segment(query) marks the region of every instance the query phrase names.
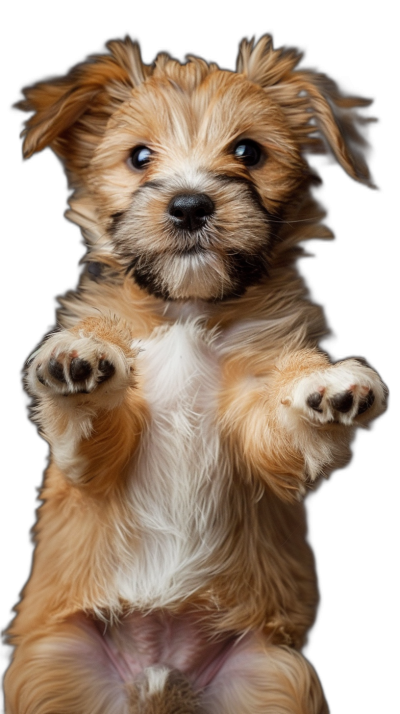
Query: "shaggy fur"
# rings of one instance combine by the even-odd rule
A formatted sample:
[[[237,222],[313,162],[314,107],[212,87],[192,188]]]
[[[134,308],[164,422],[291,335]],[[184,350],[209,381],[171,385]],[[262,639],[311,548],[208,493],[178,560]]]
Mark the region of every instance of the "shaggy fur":
[[[316,613],[317,591],[313,560],[307,541],[302,497],[317,478],[346,462],[355,426],[366,424],[384,409],[385,389],[376,371],[352,358],[333,364],[317,345],[326,328],[320,308],[311,303],[295,266],[301,240],[332,235],[320,222],[323,216],[310,191],[318,180],[305,159],[307,152],[330,150],[351,178],[370,185],[356,111],[368,101],[342,95],[332,79],[300,68],[298,51],[273,48],[270,36],[256,42],[242,41],[235,73],[191,56],[184,65],[162,53],[150,67],[142,63],[138,46],[129,39],[107,43],[108,54],[92,57],[63,76],[26,89],[19,108],[33,113],[24,130],[24,156],[50,146],[63,162],[72,190],[68,217],[81,227],[88,248],[79,288],[62,298],[57,327],[28,360],[26,383],[33,400],[33,416],[52,449],[39,511],[33,569],[8,635],[16,650],[6,677],[6,714],[162,714],[206,712],[210,714],[321,714],[328,711],[318,677],[300,651]],[[248,162],[241,154],[243,148],[260,152]],[[141,146],[146,160],[136,162]]]

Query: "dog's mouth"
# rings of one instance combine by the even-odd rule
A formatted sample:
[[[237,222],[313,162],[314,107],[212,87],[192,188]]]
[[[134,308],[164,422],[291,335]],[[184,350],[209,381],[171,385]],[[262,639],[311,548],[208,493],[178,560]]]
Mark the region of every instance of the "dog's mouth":
[[[206,248],[205,248],[201,245],[192,245],[194,246],[183,247],[177,250],[176,249],[176,254],[181,256],[188,255],[194,255],[194,256],[203,254],[206,252]]]
[[[251,286],[268,274],[268,262],[272,241],[271,225],[268,213],[247,182],[214,177],[208,181],[207,190],[175,191],[171,198],[171,188],[163,190],[159,184],[145,185],[137,191],[128,210],[113,218],[111,234],[117,256],[137,284],[151,294],[166,300],[182,300],[199,299],[217,301],[240,296]]]

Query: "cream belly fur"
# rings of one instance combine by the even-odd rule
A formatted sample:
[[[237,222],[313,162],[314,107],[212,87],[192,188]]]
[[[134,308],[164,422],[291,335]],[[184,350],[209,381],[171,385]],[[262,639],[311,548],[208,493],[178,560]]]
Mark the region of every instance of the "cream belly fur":
[[[222,500],[227,487],[227,466],[221,455],[216,416],[217,399],[220,376],[217,351],[212,340],[197,320],[178,323],[155,332],[152,337],[139,343],[138,370],[144,380],[144,393],[150,410],[150,426],[132,466],[129,493],[136,533],[136,543],[130,555],[122,560],[117,576],[117,589],[121,598],[134,604],[135,608],[163,607],[196,591],[209,576],[210,556],[225,534]]]

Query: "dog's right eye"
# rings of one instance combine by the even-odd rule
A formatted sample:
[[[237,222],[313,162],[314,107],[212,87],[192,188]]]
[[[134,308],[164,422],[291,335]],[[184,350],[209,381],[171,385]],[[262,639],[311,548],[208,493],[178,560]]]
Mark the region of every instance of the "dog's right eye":
[[[145,146],[138,146],[133,149],[131,153],[128,161],[128,165],[132,168],[140,170],[144,168],[149,164],[150,158],[153,152],[149,148]]]

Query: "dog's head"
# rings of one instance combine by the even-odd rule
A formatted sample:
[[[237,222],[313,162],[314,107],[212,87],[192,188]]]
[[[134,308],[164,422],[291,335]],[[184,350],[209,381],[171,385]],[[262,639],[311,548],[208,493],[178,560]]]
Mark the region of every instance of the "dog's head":
[[[301,56],[296,50],[274,50],[269,35],[257,43],[242,41],[235,73],[191,56],[184,65],[162,53],[150,67],[142,62],[138,46],[129,39],[107,43],[109,54],[96,56],[72,69],[66,77],[43,82],[25,90],[25,98],[17,106],[33,113],[24,130],[24,153],[27,157],[49,145],[63,161],[74,193],[72,218],[81,225],[92,249],[113,254],[143,289],[166,299],[192,299],[217,300],[238,295],[267,275],[270,254],[280,235],[280,225],[296,217],[296,210],[314,177],[305,159],[305,152],[330,150],[352,178],[368,183],[370,176],[357,148],[362,142],[354,108],[370,103],[363,99],[342,96],[333,82],[323,75],[296,69]]]

